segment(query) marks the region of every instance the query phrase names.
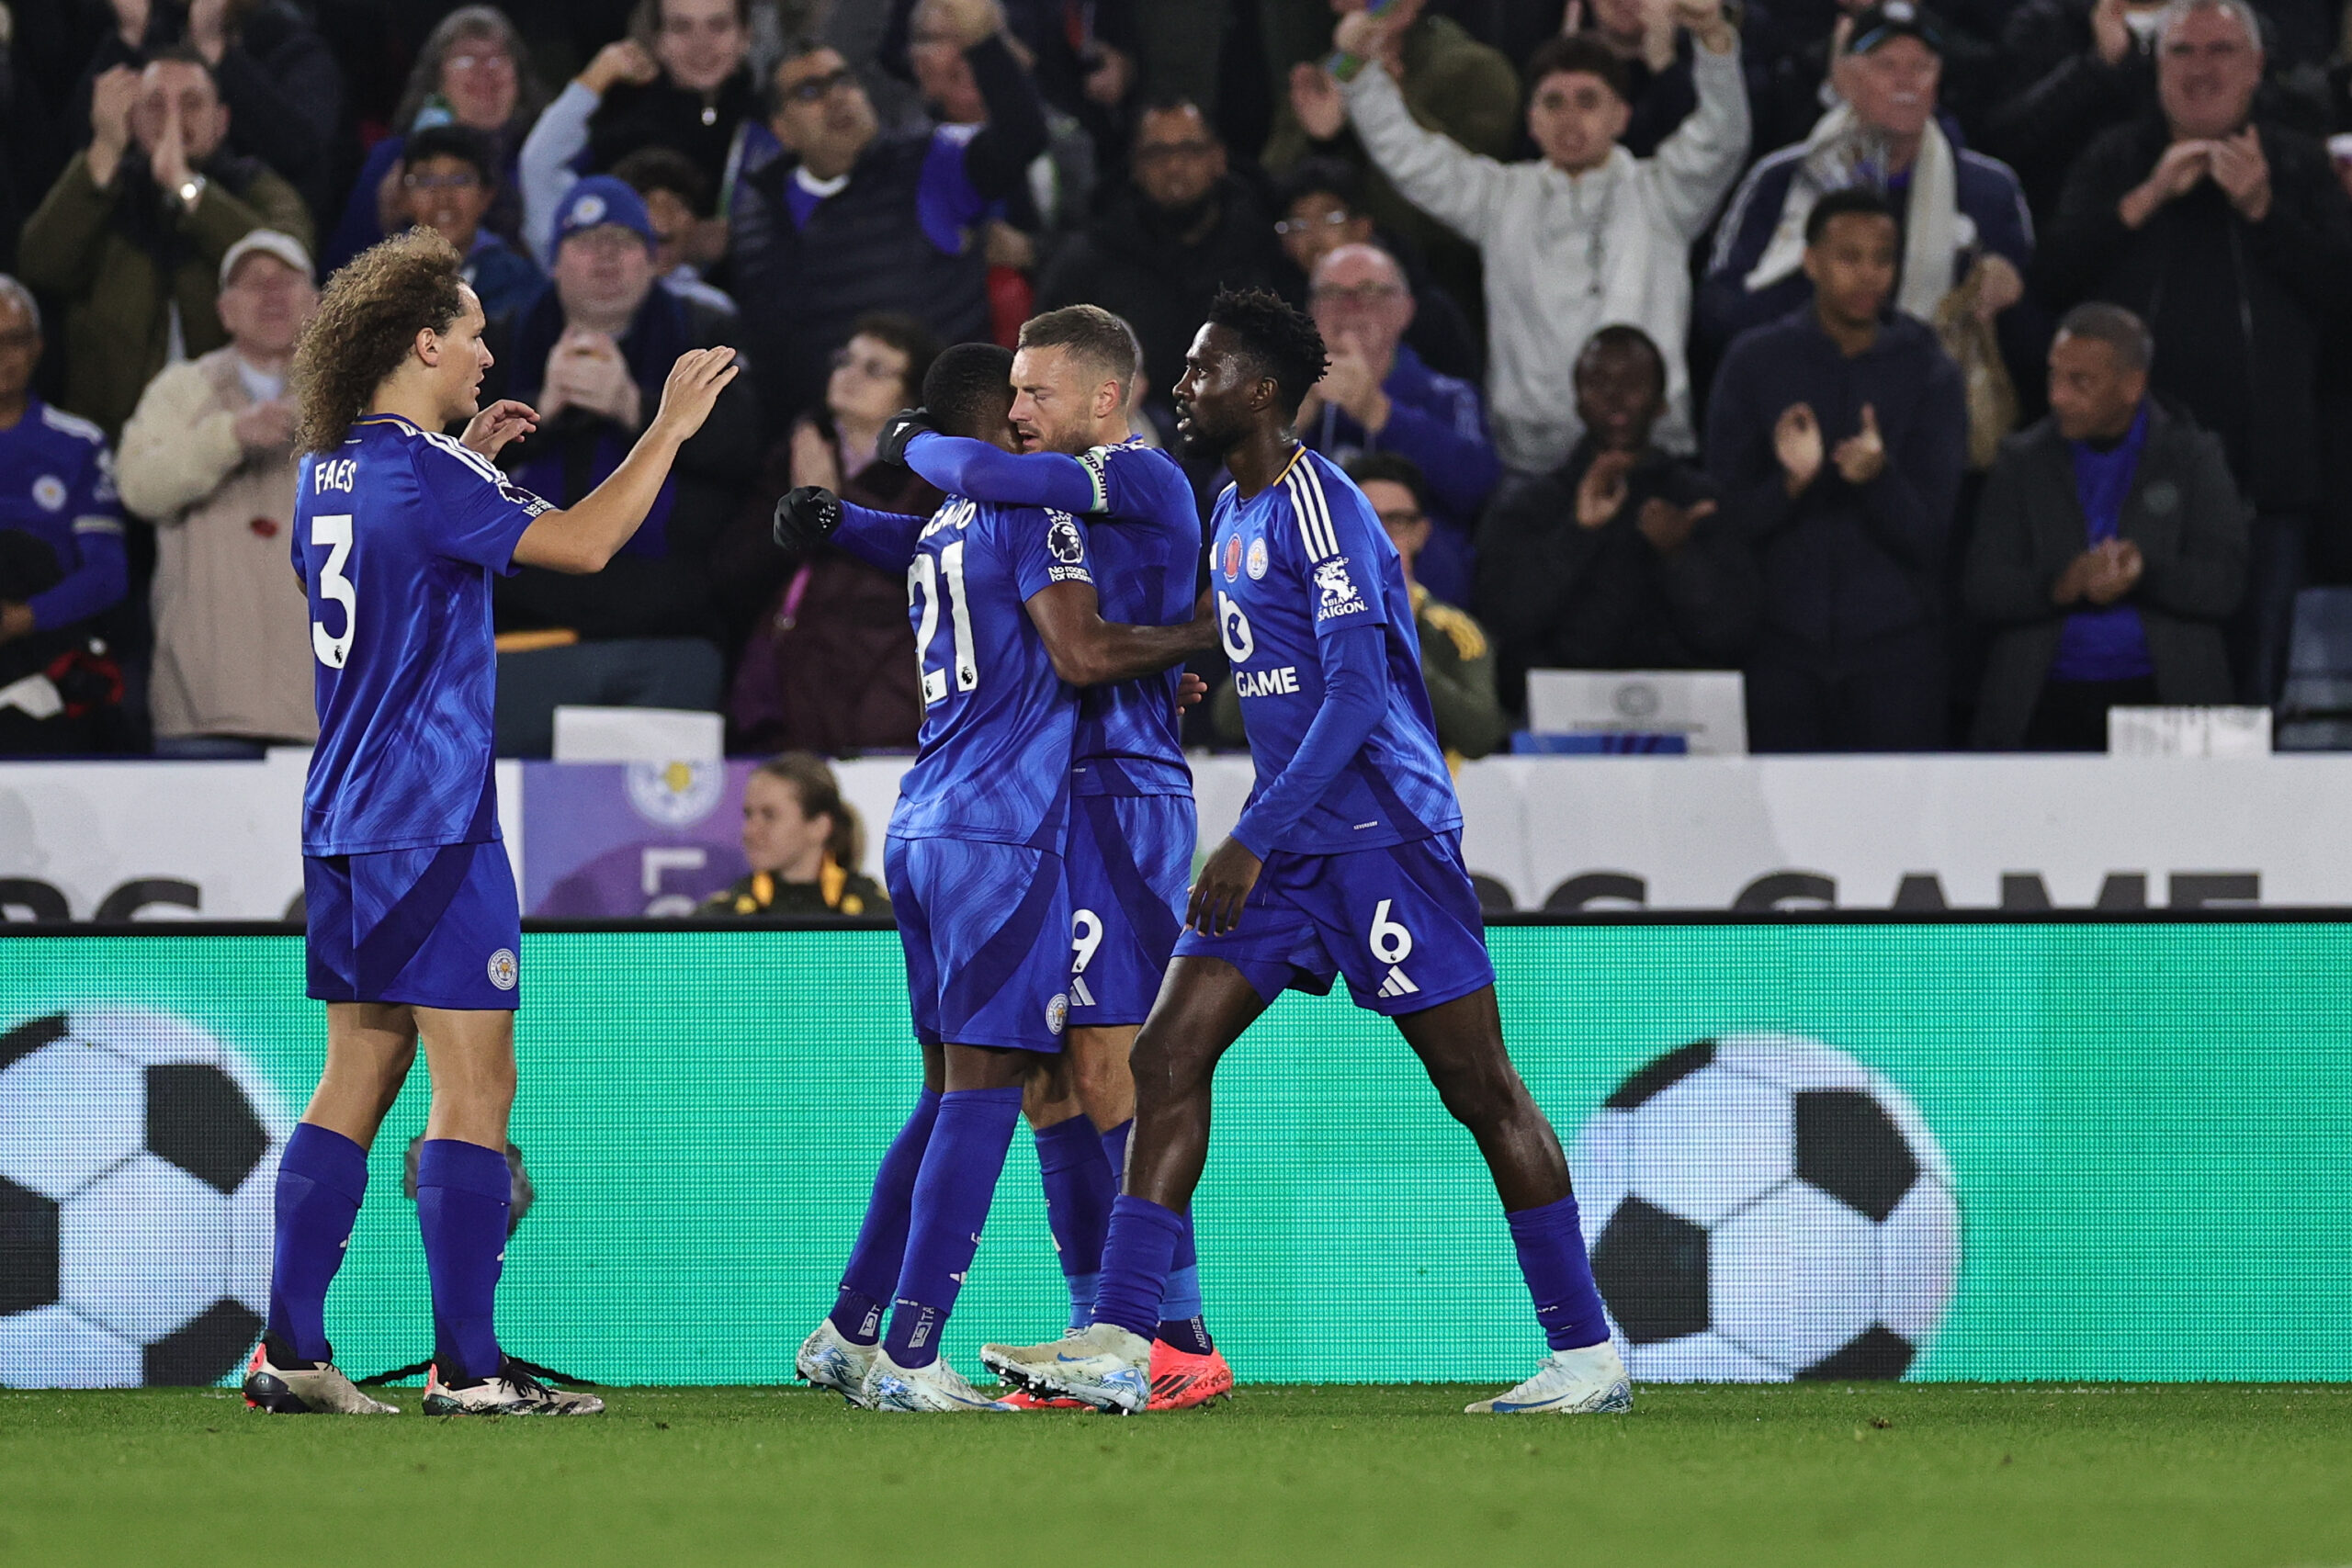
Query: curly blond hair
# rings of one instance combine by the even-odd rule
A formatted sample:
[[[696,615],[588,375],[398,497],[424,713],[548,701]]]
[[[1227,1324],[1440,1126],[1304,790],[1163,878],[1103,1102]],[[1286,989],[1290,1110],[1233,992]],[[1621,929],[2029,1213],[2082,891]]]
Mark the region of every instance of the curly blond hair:
[[[428,228],[417,227],[390,237],[360,254],[329,278],[316,312],[300,335],[294,355],[290,379],[298,400],[297,443],[300,452],[324,453],[336,449],[367,409],[378,388],[402,365],[420,330],[445,332],[465,312],[460,255],[446,239]]]

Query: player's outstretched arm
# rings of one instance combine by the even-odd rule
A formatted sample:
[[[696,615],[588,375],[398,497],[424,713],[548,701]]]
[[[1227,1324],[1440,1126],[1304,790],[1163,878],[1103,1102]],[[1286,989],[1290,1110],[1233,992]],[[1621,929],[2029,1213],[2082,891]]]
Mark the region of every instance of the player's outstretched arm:
[[[1215,619],[1204,594],[1192,621],[1159,626],[1104,622],[1100,614],[1097,592],[1091,581],[1054,582],[1031,595],[1024,605],[1040,634],[1057,674],[1070,685],[1082,686],[1115,682],[1160,672],[1216,646],[1217,636]]]
[[[1080,459],[1057,453],[1011,454],[987,442],[918,429],[906,443],[902,461],[918,475],[946,493],[1001,504],[1043,506],[1080,514],[1098,509],[1102,500],[1091,470]]]
[[[574,506],[540,514],[524,532],[514,551],[514,563],[571,573],[592,573],[602,570],[637,531],[651,508],[682,446],[702,427],[724,389],[740,374],[733,349],[722,346],[691,351],[680,356],[665,382],[659,410],[627,457],[605,481]]]
[[[771,537],[780,550],[799,557],[830,544],[882,570],[902,573],[911,563],[926,518],[872,510],[847,502],[825,487],[801,486],[780,498],[774,511]]]

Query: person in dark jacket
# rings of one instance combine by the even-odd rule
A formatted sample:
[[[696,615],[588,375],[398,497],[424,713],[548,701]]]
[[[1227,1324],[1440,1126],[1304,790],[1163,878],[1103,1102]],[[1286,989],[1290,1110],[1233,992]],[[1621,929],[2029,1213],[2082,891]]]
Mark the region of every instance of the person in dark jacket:
[[[1746,673],[1750,747],[1757,751],[1928,750],[1945,743],[1947,662],[1940,623],[1951,525],[1964,463],[1966,416],[1959,372],[1928,327],[1887,307],[1895,284],[1897,231],[1894,215],[1875,193],[1854,188],[1825,195],[1808,216],[1804,266],[1815,294],[1812,305],[1736,340],[1716,379],[1708,422],[1707,465],[1725,514],[1759,554],[1764,578],[1764,627]]]
[[[821,402],[833,353],[846,341],[855,319],[873,311],[898,311],[917,317],[948,343],[985,338],[989,321],[982,220],[989,204],[1015,191],[1049,139],[1040,100],[1004,38],[990,35],[966,53],[988,112],[988,124],[882,134],[865,89],[838,51],[821,47],[789,52],[775,70],[771,128],[786,151],[746,177],[730,215],[730,288],[743,310],[744,333],[759,363],[772,430]]]
[[[1666,366],[1658,346],[1636,327],[1614,324],[1593,334],[1575,367],[1578,415],[1587,432],[1566,464],[1550,475],[1510,482],[1497,495],[1478,531],[1476,613],[1499,644],[1499,687],[1506,708],[1522,712],[1529,669],[1689,669],[1736,667],[1754,640],[1760,612],[1760,584],[1753,550],[1718,509],[1713,486],[1693,463],[1655,446],[1651,433],[1666,409]]]
[[[2156,28],[2167,0],[2024,0],[2004,24],[2003,49],[2010,87],[1990,109],[1985,125],[1985,150],[2005,160],[2018,175],[2037,222],[2048,225],[2074,160],[2098,134],[2152,110],[2155,102],[2153,49]]]
[[[1215,294],[1221,288],[1272,288],[1276,280],[1278,258],[1271,218],[1249,186],[1227,171],[1227,150],[1196,105],[1182,101],[1146,109],[1132,144],[1131,181],[1087,231],[1064,248],[1038,284],[1036,308],[1041,312],[1077,303],[1095,304],[1127,320],[1144,348],[1146,405],[1168,425],[1172,388],[1182,372],[1184,356]]]
[[[1455,299],[1429,277],[1416,250],[1400,237],[1378,229],[1360,200],[1362,175],[1343,159],[1318,157],[1303,160],[1280,179],[1275,195],[1279,215],[1274,227],[1287,266],[1281,266],[1281,292],[1302,309],[1307,305],[1308,280],[1324,256],[1345,244],[1372,244],[1389,254],[1404,271],[1411,291],[1412,315],[1404,339],[1432,371],[1476,385],[1484,381],[1483,344]]]
[[[1967,607],[1995,626],[1973,741],[1983,750],[2106,750],[2108,709],[2120,705],[2225,705],[2233,687],[2221,624],[2244,592],[2246,519],[2217,438],[2157,405],[2147,394],[2154,342],[2141,320],[2118,307],[2096,303],[2078,306],[2064,318],[2050,354],[2050,415],[2006,441],[1987,480],[1964,577]]]
[[[712,545],[760,458],[757,394],[740,379],[724,390],[704,428],[684,445],[644,525],[603,571],[582,577],[526,567],[494,583],[494,612],[499,634],[536,634],[501,651],[497,720],[501,755],[547,755],[558,704],[718,709],[722,681],[721,628],[708,563]],[[664,380],[678,354],[725,341],[726,319],[657,285],[651,222],[635,191],[613,176],[594,175],[575,184],[560,212],[552,286],[498,338],[483,399],[516,398],[537,407],[539,424],[507,451],[516,481],[561,507],[577,502],[617,467],[658,406]]]
[[[2264,64],[2256,19],[2240,0],[2191,0],[2168,15],[2156,54],[2160,113],[2110,130],[2087,148],[2071,174],[2043,250],[2043,283],[2057,305],[2095,298],[2132,309],[2147,321],[2158,346],[2151,385],[2221,438],[2241,491],[2255,508],[2247,593],[2231,627],[2232,658],[2240,701],[2267,704],[2278,694],[2293,596],[2301,581],[2308,519],[2319,507],[2318,348],[2344,315],[2346,277],[2352,273],[2352,211],[2319,142],[2253,114]]]
[[[1358,453],[1392,452],[1411,460],[1432,496],[1434,529],[1417,563],[1421,581],[1442,601],[1461,603],[1470,595],[1470,532],[1501,471],[1476,388],[1430,369],[1403,338],[1415,309],[1406,275],[1395,258],[1371,244],[1340,246],[1317,264],[1309,290],[1309,310],[1331,351],[1329,368],[1303,401],[1295,421],[1301,444],[1341,463]]]

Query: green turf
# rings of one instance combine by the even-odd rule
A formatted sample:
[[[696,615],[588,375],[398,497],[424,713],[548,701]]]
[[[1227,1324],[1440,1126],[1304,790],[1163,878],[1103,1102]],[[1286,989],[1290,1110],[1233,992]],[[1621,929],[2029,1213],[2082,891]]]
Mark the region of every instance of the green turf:
[[[2031,1564],[2295,1568],[2352,1563],[2352,1386],[1805,1385],[1792,1387],[1644,1387],[1632,1417],[1488,1419],[1457,1414],[1469,1391],[1439,1387],[1252,1388],[1221,1409],[1126,1420],[1084,1416],[921,1418],[854,1414],[829,1396],[785,1390],[625,1390],[602,1420],[477,1422],[263,1417],[225,1392],[0,1393],[0,1562],[31,1564],[467,1561],[492,1564],[1340,1562],[1809,1565]]]

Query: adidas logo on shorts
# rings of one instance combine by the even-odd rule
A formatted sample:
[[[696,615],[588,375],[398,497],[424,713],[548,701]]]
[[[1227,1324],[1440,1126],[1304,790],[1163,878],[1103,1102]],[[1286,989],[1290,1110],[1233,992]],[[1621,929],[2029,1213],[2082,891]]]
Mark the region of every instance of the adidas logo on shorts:
[[[1381,998],[1393,998],[1417,993],[1421,989],[1407,976],[1399,965],[1392,965],[1377,994]]]

